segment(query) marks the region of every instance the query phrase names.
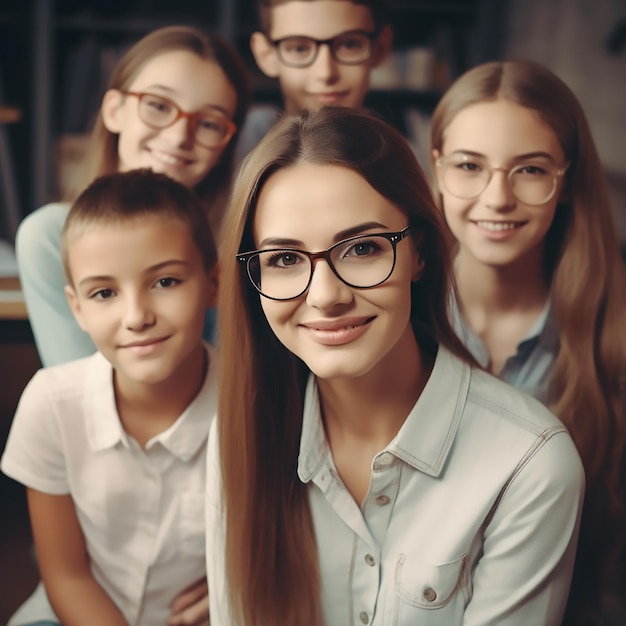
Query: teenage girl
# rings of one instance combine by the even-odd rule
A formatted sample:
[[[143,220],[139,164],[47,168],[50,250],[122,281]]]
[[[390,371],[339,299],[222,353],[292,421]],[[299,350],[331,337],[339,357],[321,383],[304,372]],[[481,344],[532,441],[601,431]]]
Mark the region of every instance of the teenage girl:
[[[453,268],[443,220],[410,147],[396,130],[366,113],[344,107],[283,118],[245,161],[236,183],[223,231],[220,289],[220,399],[208,450],[207,561],[211,626],[370,624],[374,626],[560,624],[570,584],[584,481],[581,463],[567,430],[542,404],[478,368],[457,337],[447,315]]]
[[[172,26],[156,30],[139,41],[122,57],[112,75],[91,135],[77,194],[99,175],[144,167],[166,174],[196,191],[205,203],[213,230],[217,238],[233,165],[233,154],[238,131],[244,121],[249,99],[248,79],[243,64],[231,46],[221,37],[183,26]],[[65,283],[60,256],[60,235],[69,207],[69,203],[52,203],[30,214],[21,224],[15,241],[20,278],[36,343],[42,363],[47,366],[86,356],[96,349],[88,336],[79,329],[70,312],[63,290]],[[208,323],[205,334],[210,335],[212,330]]]
[[[449,227],[457,242],[456,268],[459,291],[453,302],[456,331],[477,360],[488,370],[546,403],[568,428],[585,466],[587,487],[578,555],[567,623],[594,624],[608,622],[596,613],[609,586],[605,575],[609,557],[620,555],[625,531],[623,466],[626,437],[625,392],[626,370],[626,280],[603,171],[586,118],[573,92],[556,76],[540,64],[520,62],[492,62],[472,69],[457,80],[444,96],[433,114],[431,143],[436,192]]]

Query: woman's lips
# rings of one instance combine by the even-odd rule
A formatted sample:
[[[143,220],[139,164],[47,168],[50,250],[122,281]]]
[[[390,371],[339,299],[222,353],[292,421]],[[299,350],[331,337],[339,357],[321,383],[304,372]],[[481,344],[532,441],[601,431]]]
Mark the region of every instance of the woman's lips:
[[[349,343],[357,339],[367,332],[374,317],[366,318],[354,318],[332,321],[322,321],[303,324],[301,326],[310,338],[318,344],[330,346],[337,346]]]

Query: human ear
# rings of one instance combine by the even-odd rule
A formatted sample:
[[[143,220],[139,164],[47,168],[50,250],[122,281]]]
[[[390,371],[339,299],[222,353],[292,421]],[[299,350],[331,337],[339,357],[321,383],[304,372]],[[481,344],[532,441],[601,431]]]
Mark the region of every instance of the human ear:
[[[382,29],[375,41],[374,48],[370,63],[371,63],[371,67],[376,67],[382,63],[388,56],[391,50],[393,35],[391,27],[387,23]]]
[[[120,108],[124,101],[124,94],[120,91],[116,89],[109,89],[104,95],[101,106],[101,113],[104,125],[106,129],[115,134],[119,133],[121,130],[121,115]]]
[[[250,44],[251,50],[257,65],[262,72],[267,76],[271,78],[277,78],[279,74],[279,64],[275,49],[265,34],[260,32],[255,32],[251,35]]]
[[[70,309],[76,321],[79,326],[83,331],[87,332],[84,322],[84,320],[82,312],[75,289],[71,285],[66,285],[64,288],[65,293],[68,303]]]

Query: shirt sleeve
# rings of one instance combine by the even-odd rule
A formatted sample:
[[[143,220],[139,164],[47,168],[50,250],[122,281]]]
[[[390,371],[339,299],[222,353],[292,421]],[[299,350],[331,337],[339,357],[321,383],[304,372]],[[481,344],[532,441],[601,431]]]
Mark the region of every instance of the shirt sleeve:
[[[0,465],[2,472],[28,487],[48,494],[61,495],[69,493],[69,488],[65,455],[55,409],[49,391],[48,377],[46,370],[40,370],[33,377],[22,394],[14,417]]]
[[[43,364],[47,367],[80,358],[94,353],[96,349],[88,334],[79,327],[69,307],[64,291],[66,282],[61,258],[60,245],[62,229],[70,207],[69,203],[50,203],[27,215],[21,222],[16,234],[15,244],[21,288],[27,305],[29,319],[39,355]]]
[[[211,423],[207,451],[207,482],[206,505],[206,560],[209,595],[209,609],[211,626],[227,626],[231,625],[226,594],[226,585],[224,529],[224,511],[221,505],[222,498],[220,465],[217,441],[217,418]]]
[[[485,529],[481,555],[473,575],[473,593],[464,615],[463,626],[526,626],[530,624],[557,626],[561,624],[569,589],[574,562],[584,490],[584,474],[581,461],[572,441],[567,432],[560,430],[551,435],[544,433],[533,448],[522,460],[494,506],[491,517]]]

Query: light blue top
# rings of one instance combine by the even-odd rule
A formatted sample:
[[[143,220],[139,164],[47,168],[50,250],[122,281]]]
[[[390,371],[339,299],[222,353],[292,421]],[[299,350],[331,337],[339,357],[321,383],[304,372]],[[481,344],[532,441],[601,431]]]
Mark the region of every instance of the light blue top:
[[[540,401],[546,403],[551,370],[559,348],[558,334],[549,299],[543,310],[530,330],[517,346],[516,353],[507,359],[498,377],[502,380],[531,395]],[[489,364],[489,356],[483,343],[476,333],[470,328],[460,311],[457,300],[451,296],[451,317],[456,333],[479,364],[486,368]]]
[[[356,502],[341,480],[325,432],[317,382],[312,374],[305,395],[297,473],[301,482],[306,483],[317,546],[324,623],[330,626],[553,626],[561,625],[574,560],[584,485],[582,464],[566,428],[541,403],[481,370],[468,365],[440,346],[429,381],[394,439],[373,457],[368,492],[361,502]],[[226,599],[227,578],[224,567],[224,513],[217,432],[213,421],[207,456],[207,563],[211,626],[233,625]]]

